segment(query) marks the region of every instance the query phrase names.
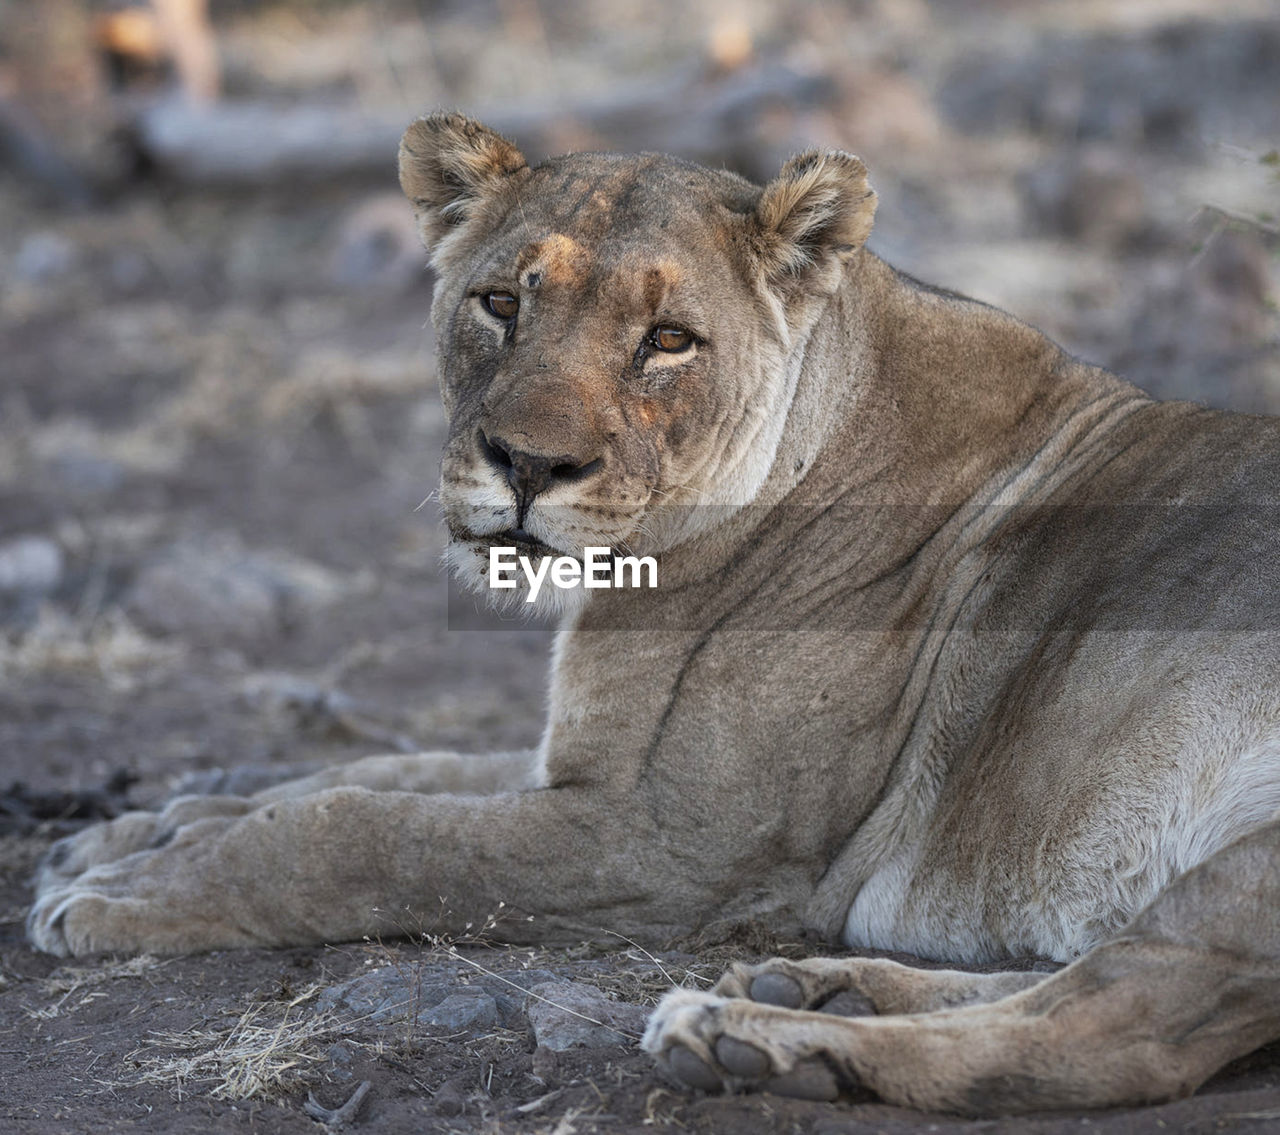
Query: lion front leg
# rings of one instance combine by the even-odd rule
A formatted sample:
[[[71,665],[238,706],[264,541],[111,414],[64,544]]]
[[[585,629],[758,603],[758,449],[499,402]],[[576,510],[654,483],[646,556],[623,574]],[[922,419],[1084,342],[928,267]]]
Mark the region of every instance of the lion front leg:
[[[322,770],[311,775],[286,781],[257,793],[251,798],[257,805],[309,794],[333,787],[363,787],[378,791],[398,791],[430,794],[447,793],[484,795],[532,789],[543,785],[545,773],[537,749],[470,755],[442,751],[372,756]]]
[[[169,842],[180,828],[202,820],[243,815],[254,807],[251,799],[232,796],[192,796],[178,796],[157,812],[128,812],[112,820],[97,824],[54,842],[38,866],[34,880],[37,897],[64,888],[87,871],[100,865],[115,862],[140,851]]]
[[[1057,974],[990,1003],[925,1013],[845,1018],[710,994],[673,993],[654,1011],[644,1044],[679,1080],[705,1090],[746,1086],[827,1098],[850,1086],[869,1089],[890,1102],[930,1110],[983,1114],[1150,1103],[1189,1094],[1224,1064],[1280,1035],[1280,827],[1273,823],[1238,840],[1179,878],[1120,934]]]
[[[629,932],[663,933],[690,927],[707,897],[672,864],[655,862],[657,840],[625,809],[625,803],[584,787],[470,798],[337,788],[266,805],[239,816],[201,820],[179,829],[170,843],[89,869],[68,884],[40,894],[28,920],[28,934],[37,948],[64,956],[108,951],[170,953],[235,946],[299,944],[357,939],[367,934],[454,933],[492,912],[500,901],[536,915],[509,928],[519,939],[546,939],[606,926]]]
[[[35,883],[37,897],[66,886],[88,870],[170,842],[181,827],[203,819],[239,816],[266,805],[336,787],[365,787],[373,790],[431,793],[487,794],[536,788],[542,780],[542,766],[535,749],[482,755],[465,755],[449,752],[430,752],[372,756],[285,781],[247,797],[214,794],[179,796],[157,812],[131,812],[66,837],[53,844],[37,869]]]

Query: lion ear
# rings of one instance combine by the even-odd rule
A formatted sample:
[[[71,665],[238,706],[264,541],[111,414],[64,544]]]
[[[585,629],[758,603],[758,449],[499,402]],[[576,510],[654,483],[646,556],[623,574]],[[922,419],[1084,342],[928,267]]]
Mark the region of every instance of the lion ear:
[[[421,238],[428,249],[434,249],[445,236],[477,215],[492,200],[502,197],[516,175],[527,168],[526,160],[515,145],[479,122],[455,113],[436,113],[413,122],[404,133],[399,150],[399,176],[402,189],[415,206]]]
[[[828,278],[825,284],[834,288],[839,264],[861,248],[871,231],[877,199],[868,182],[865,164],[855,156],[835,150],[803,152],[785,163],[778,176],[765,187],[752,216],[752,243],[762,269],[772,283],[817,276]]]

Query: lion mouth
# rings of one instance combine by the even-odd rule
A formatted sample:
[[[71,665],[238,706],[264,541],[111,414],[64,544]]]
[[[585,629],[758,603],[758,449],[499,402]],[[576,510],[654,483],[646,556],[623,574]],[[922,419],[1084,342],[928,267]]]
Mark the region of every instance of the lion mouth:
[[[563,551],[548,544],[521,527],[515,527],[498,532],[481,534],[469,531],[454,531],[454,538],[458,541],[486,547],[514,547],[517,554],[533,559],[540,557],[565,555]]]
[[[562,554],[559,550],[547,544],[520,527],[516,527],[486,538],[489,545],[514,546],[519,554],[529,556],[554,556]]]

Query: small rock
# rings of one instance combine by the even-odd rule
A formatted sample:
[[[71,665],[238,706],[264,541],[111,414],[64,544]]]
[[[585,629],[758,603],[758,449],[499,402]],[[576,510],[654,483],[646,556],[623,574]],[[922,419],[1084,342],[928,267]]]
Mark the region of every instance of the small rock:
[[[441,1115],[451,1117],[460,1115],[465,1109],[466,1097],[465,1087],[455,1079],[445,1082],[436,1092],[432,1100],[435,1110]]]
[[[347,1080],[352,1077],[351,1064],[353,1059],[351,1049],[339,1043],[331,1046],[327,1053],[328,1062],[330,1066],[328,1070],[329,1077],[336,1080]]]
[[[500,975],[485,975],[479,978],[477,983],[494,997],[503,1023],[507,1027],[522,1028],[526,1026],[526,1007],[529,1000],[525,992],[544,982],[556,980],[555,975],[548,970],[538,969],[505,972]]]
[[[531,1070],[533,1075],[542,1081],[548,1089],[552,1089],[559,1085],[559,1062],[555,1051],[539,1044],[532,1054]]]
[[[554,978],[547,970],[516,970],[499,975],[481,974],[464,985],[451,965],[396,966],[389,966],[368,972],[323,991],[317,999],[318,1010],[333,1009],[379,1023],[400,1022],[415,1016],[420,1024],[459,1030],[488,1028],[498,1023],[508,1027],[524,1027],[524,990]]]
[[[317,1010],[337,1010],[379,1023],[405,1019],[413,1012],[416,995],[419,1007],[426,999],[431,1005],[448,995],[445,990],[433,1001],[429,1001],[436,987],[424,983],[415,991],[413,973],[391,967],[386,967],[373,970],[322,991],[317,999]]]
[[[492,1028],[499,1022],[498,1009],[494,998],[481,989],[464,987],[433,1006],[419,1010],[417,1018],[418,1024],[453,1031],[467,1031]]]
[[[599,989],[585,984],[562,981],[552,981],[533,986],[528,1009],[528,1016],[538,1045],[557,1052],[579,1047],[590,1048],[634,1044],[643,1033],[649,1012],[644,1006],[609,1000]]]

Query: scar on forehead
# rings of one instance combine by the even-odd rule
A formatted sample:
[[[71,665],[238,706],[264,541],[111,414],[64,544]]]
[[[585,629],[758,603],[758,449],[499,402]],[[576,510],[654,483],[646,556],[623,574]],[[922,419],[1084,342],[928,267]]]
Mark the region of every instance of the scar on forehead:
[[[663,260],[648,267],[644,274],[643,283],[643,301],[649,309],[655,311],[660,308],[666,298],[680,283],[681,273],[679,266],[672,260]]]
[[[523,285],[533,288],[543,283],[574,284],[585,278],[590,266],[590,256],[586,248],[570,237],[561,233],[555,233],[525,247],[517,259],[517,272]]]

